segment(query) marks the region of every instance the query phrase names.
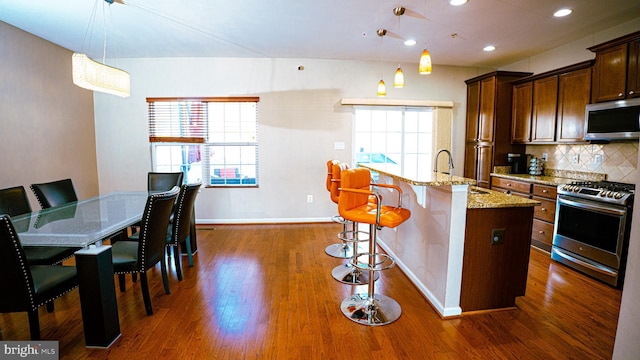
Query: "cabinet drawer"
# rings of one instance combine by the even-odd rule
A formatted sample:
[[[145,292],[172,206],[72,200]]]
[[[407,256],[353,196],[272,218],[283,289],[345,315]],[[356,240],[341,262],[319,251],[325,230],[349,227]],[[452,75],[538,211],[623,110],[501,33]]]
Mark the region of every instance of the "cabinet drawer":
[[[553,186],[541,185],[537,184],[533,184],[533,189],[532,191],[533,195],[547,198],[555,200],[557,195],[557,187]]]
[[[503,188],[522,193],[530,193],[532,184],[526,182],[522,182],[503,178],[496,177],[492,177],[491,184],[492,188],[495,187]]]
[[[532,198],[541,202],[540,205],[535,206],[534,211],[534,218],[538,219],[552,223],[555,221],[556,201],[538,197]]]
[[[531,239],[535,240],[550,246],[552,245],[554,227],[553,223],[550,223],[536,219],[533,219]]]

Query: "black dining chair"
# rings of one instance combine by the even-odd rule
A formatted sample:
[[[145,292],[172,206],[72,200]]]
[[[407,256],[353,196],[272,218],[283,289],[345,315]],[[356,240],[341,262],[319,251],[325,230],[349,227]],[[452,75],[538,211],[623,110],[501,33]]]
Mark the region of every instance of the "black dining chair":
[[[148,172],[148,184],[147,188],[149,192],[158,191],[167,191],[173,188],[173,186],[181,186],[183,182],[183,178],[184,174],[181,172]]]
[[[36,197],[42,209],[48,208],[79,200],[78,199],[71,179],[64,179],[46,183],[34,184],[30,186]]]
[[[73,257],[78,248],[68,247],[36,246],[23,247],[28,265],[57,265],[70,258]],[[6,214],[13,217],[19,215],[31,212],[32,211],[24,186],[17,186],[12,188],[0,189],[0,214]]]
[[[114,272],[118,277],[121,292],[125,292],[125,273],[139,273],[143,297],[147,314],[152,316],[153,312],[146,273],[160,261],[163,281],[166,293],[169,294],[168,281],[164,252],[170,216],[180,188],[174,187],[171,191],[149,194],[143,215],[138,238],[134,240],[121,240],[112,245],[112,256]]]
[[[75,266],[61,266],[29,265],[24,261],[25,253],[9,216],[3,213],[0,217],[0,271],[2,275],[0,279],[0,288],[4,289],[0,300],[0,312],[4,313],[13,312],[27,312],[31,339],[40,340],[40,330],[38,308],[43,305],[53,303],[53,300],[72,290],[78,286],[78,279]]]
[[[182,185],[174,207],[173,218],[172,223],[169,224],[166,240],[166,247],[172,248],[172,252],[177,276],[180,281],[182,280],[181,257],[179,248],[182,243],[186,245],[188,260],[191,267],[193,266],[193,260],[191,252],[191,245],[189,237],[191,232],[191,224],[193,209],[197,195],[202,184],[200,183]]]

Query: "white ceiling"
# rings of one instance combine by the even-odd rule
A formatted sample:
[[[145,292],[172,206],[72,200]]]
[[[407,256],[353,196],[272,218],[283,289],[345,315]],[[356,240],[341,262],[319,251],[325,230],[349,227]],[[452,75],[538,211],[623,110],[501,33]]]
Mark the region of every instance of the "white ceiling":
[[[392,2],[369,0],[125,0],[109,5],[103,0],[0,0],[0,20],[74,51],[85,52],[98,61],[102,59],[105,27],[107,31],[107,58],[178,57],[258,57],[366,60],[416,63],[425,44],[432,54],[434,64],[487,67],[497,68],[640,17],[640,0],[470,0],[465,6],[453,7],[445,0],[408,0]],[[558,19],[551,15],[560,7],[570,7],[575,11],[569,17]],[[398,18],[392,11],[397,5],[407,8],[406,14]],[[402,39],[413,38],[418,42],[414,47],[404,46]],[[482,47],[493,43],[498,49],[490,53],[483,52]],[[375,34],[378,28],[387,29],[388,34],[382,39]],[[91,22],[94,7],[96,16]]]

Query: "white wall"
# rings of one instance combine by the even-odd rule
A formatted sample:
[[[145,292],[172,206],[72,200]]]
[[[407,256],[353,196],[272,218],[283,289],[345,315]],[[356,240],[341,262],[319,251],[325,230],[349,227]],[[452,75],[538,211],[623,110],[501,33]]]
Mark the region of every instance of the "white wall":
[[[296,59],[230,59],[216,58],[146,59],[119,60],[117,65],[131,73],[131,97],[125,99],[99,94],[95,94],[96,141],[101,192],[142,189],[146,188],[146,174],[150,169],[146,97],[223,96],[251,95],[260,97],[259,105],[260,187],[256,189],[232,189],[210,188],[202,190],[195,205],[198,223],[241,222],[305,221],[326,220],[336,213],[335,204],[331,202],[325,187],[326,161],[333,158],[351,163],[352,108],[339,105],[340,98],[374,98],[382,70],[388,84],[388,98],[454,101],[453,151],[456,174],[462,175],[465,122],[466,87],[464,80],[485,73],[489,69],[435,66],[433,74],[426,76],[418,75],[416,64],[403,64],[406,80],[406,88],[396,89],[391,86],[392,77],[397,65],[364,62]],[[346,143],[346,150],[333,150],[336,141]],[[314,203],[306,203],[307,195],[314,195]],[[302,64],[305,71],[296,70]]]
[[[28,187],[32,183],[45,182],[66,178],[72,178],[79,198],[98,195],[98,188],[92,92],[79,88],[71,82],[71,52],[0,21],[0,128],[0,152],[3,156],[0,165],[0,188],[22,185],[27,189],[33,209],[39,209],[38,203]]]

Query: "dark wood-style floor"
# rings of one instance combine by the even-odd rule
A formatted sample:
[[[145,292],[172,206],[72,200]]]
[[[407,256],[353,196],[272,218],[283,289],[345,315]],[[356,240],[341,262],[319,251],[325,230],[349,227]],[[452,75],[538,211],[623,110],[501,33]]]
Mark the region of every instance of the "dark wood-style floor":
[[[40,309],[42,339],[59,340],[61,359],[349,359],[366,357],[374,359],[609,359],[612,354],[621,296],[620,291],[586,277],[551,261],[548,254],[532,249],[526,295],[517,301],[518,309],[471,315],[443,321],[397,266],[382,273],[376,290],[397,300],[402,307],[402,316],[394,323],[378,327],[367,327],[352,322],[342,315],[339,306],[341,300],[354,292],[366,292],[366,285],[357,289],[337,282],[330,275],[331,269],[343,261],[325,255],[324,248],[335,241],[341,226],[334,224],[295,224],[290,225],[233,225],[198,228],[199,251],[194,268],[184,267],[185,281],[177,282],[172,266],[170,275],[171,295],[164,295],[159,267],[148,273],[155,315],[146,316],[139,285],[128,277],[127,292],[117,294],[122,337],[107,350],[85,348],[78,294],[77,290],[57,300],[54,314]],[[0,315],[3,340],[26,340],[29,336],[26,313]]]

